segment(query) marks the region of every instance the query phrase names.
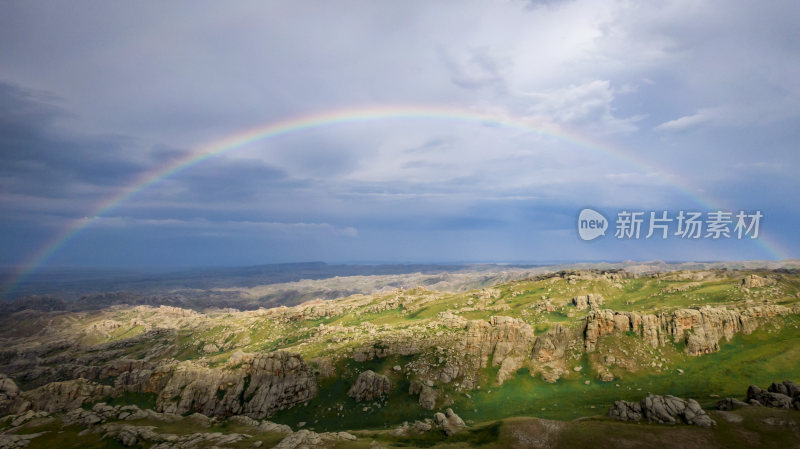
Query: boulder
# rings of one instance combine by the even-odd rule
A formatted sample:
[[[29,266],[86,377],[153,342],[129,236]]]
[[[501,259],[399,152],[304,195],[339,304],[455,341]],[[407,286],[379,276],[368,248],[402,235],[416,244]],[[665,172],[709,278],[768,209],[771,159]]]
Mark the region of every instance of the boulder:
[[[751,406],[747,403],[734,398],[725,398],[719,401],[716,406],[718,410],[728,411],[733,410]]]
[[[378,374],[370,370],[361,373],[354,384],[352,385],[347,394],[358,402],[375,400],[388,395],[391,390],[391,382],[389,378],[383,375]]]
[[[642,418],[646,418],[648,422],[672,425],[682,422],[703,427],[713,427],[717,425],[693,398],[687,400],[668,395],[664,396],[649,394],[637,404],[626,401],[616,401],[609,411],[607,415],[618,420],[639,422]]]
[[[584,310],[588,308],[597,309],[604,303],[604,299],[601,295],[597,294],[587,294],[589,295],[577,296],[572,298],[572,304],[575,305],[578,310]]]
[[[437,412],[433,418],[434,422],[439,429],[448,437],[453,435],[462,429],[466,427],[464,422],[452,409],[448,408],[445,413]]]
[[[792,398],[784,394],[762,390],[762,389],[754,385],[749,385],[747,392],[747,398],[748,402],[752,403],[754,402],[765,407],[789,409],[793,407]]]
[[[419,405],[425,409],[432,410],[435,408],[438,397],[437,391],[426,385],[422,385],[419,395]]]
[[[637,422],[641,420],[643,416],[641,407],[639,403],[621,400],[617,400],[608,412],[608,416],[621,421],[630,421]]]

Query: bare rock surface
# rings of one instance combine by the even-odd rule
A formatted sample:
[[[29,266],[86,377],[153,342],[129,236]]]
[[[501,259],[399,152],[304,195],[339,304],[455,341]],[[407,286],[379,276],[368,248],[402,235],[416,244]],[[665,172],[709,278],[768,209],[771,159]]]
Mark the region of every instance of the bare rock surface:
[[[763,390],[757,386],[753,385],[749,385],[746,395],[748,403],[767,407],[788,409],[793,408],[800,403],[800,394],[796,399],[778,391],[788,392],[786,385],[773,383],[769,390]],[[777,388],[776,385],[780,385],[784,388]],[[788,381],[786,382],[792,385],[797,385]]]
[[[434,415],[433,420],[436,426],[448,437],[453,435],[466,427],[466,425],[462,419],[449,407],[444,413],[438,412]]]
[[[355,382],[348,391],[348,396],[354,399],[358,402],[375,400],[386,396],[390,393],[392,385],[390,379],[383,375],[378,374],[370,370],[361,373]]]
[[[199,412],[209,416],[246,415],[260,420],[278,411],[309,400],[316,395],[317,387],[314,374],[299,355],[281,351],[272,353],[255,355],[251,361],[234,370],[211,368],[185,362],[152,373],[146,390],[159,391],[157,409],[164,412],[182,414],[190,412]],[[158,387],[166,380],[163,388]]]
[[[686,352],[692,355],[697,355],[719,351],[721,339],[730,340],[737,333],[750,334],[768,318],[796,313],[800,311],[797,306],[791,307],[776,305],[766,305],[737,309],[730,309],[726,307],[702,307],[698,309],[680,309],[670,312],[663,312],[656,314],[642,314],[635,312],[623,312],[608,310],[594,310],[589,312],[584,329],[584,343],[586,352],[594,352],[599,337],[616,332],[634,332],[652,346],[663,346],[671,339],[677,342],[682,341],[686,343]]]
[[[638,403],[634,403],[627,401],[616,401],[609,411],[607,416],[623,421],[632,421],[637,422],[644,418],[649,422],[654,423],[673,425],[681,422],[702,427],[715,427],[716,423],[701,407],[694,399],[687,400],[668,395],[663,396],[650,394]]]

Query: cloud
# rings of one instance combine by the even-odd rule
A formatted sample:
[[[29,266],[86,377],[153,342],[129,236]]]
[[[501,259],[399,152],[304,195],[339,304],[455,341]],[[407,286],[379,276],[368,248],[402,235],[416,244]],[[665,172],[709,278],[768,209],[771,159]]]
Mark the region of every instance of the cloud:
[[[587,125],[603,132],[610,133],[626,133],[635,131],[637,127],[634,122],[641,120],[641,116],[622,118],[615,116],[613,103],[617,92],[611,87],[609,80],[594,80],[583,84],[566,86],[562,88],[539,92],[520,92],[520,96],[528,97],[529,103],[525,108],[525,113],[540,120],[544,119],[560,123],[577,124]]]
[[[74,116],[60,105],[53,95],[23,88],[7,83],[0,83],[0,184],[5,195],[32,196],[68,199],[72,201],[107,195],[109,191],[133,181],[143,172],[151,161],[141,151],[141,145],[136,139],[119,135],[91,135],[72,132],[65,128]]]
[[[659,125],[654,128],[659,131],[679,131],[711,123],[718,123],[722,116],[720,109],[702,109],[693,114],[685,116],[659,124]]]
[[[452,73],[451,79],[454,84],[462,88],[471,89],[493,86],[499,89],[504,89],[505,83],[503,72],[508,69],[510,64],[508,60],[498,56],[488,48],[473,48],[460,55],[453,55],[444,50],[439,50],[440,58]]]

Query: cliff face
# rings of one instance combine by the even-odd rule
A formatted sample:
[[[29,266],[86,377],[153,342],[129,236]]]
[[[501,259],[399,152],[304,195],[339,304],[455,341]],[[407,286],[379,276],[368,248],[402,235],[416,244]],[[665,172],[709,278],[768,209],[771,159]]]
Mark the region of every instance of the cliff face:
[[[534,361],[546,363],[564,357],[565,352],[570,342],[574,337],[572,332],[567,328],[556,322],[552,328],[542,335],[537,338],[533,347],[532,358]]]
[[[674,311],[655,314],[641,314],[634,312],[621,312],[609,310],[592,310],[587,317],[583,332],[585,351],[590,352],[594,351],[599,337],[616,332],[633,331],[652,346],[663,346],[670,338],[675,342],[685,342],[687,354],[696,355],[715,352],[720,349],[719,343],[722,339],[729,340],[737,333],[749,334],[768,318],[796,313],[800,312],[797,306],[791,307],[776,305],[767,305],[741,309],[729,309],[725,307],[704,307],[700,309],[681,309]]]
[[[317,387],[313,372],[299,355],[281,351],[267,354],[258,354],[249,362],[244,363],[240,368],[232,370],[200,367],[185,361],[166,373],[154,373],[155,378],[151,378],[151,387],[163,382],[164,377],[169,379],[160,391],[157,400],[157,410],[170,413],[181,413],[198,412],[211,416],[221,416],[241,414],[260,419],[269,416],[275,412],[309,400],[316,395]]]
[[[476,357],[482,367],[488,366],[490,357],[493,366],[502,365],[507,359],[529,354],[534,335],[532,328],[522,320],[504,316],[493,316],[489,321],[473,320],[468,322],[465,337],[463,341],[463,349],[466,354]]]
[[[477,361],[477,365],[482,368],[488,366],[490,358],[493,366],[500,366],[497,381],[501,384],[523,366],[524,361],[528,359],[534,338],[534,333],[532,328],[522,320],[504,316],[494,316],[488,321],[474,320],[467,322],[466,333],[459,351]]]

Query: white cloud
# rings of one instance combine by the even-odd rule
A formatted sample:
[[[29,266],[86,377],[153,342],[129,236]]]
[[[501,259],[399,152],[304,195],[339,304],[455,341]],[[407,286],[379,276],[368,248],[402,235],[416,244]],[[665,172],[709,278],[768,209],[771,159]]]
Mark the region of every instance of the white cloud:
[[[637,129],[635,124],[641,117],[637,116],[624,118],[617,117],[614,113],[613,103],[615,98],[615,91],[608,80],[595,80],[581,84],[574,84],[560,88],[539,92],[518,92],[529,99],[529,103],[526,108],[527,114],[541,120],[545,119],[560,123],[583,125],[602,133],[632,132]]]
[[[659,124],[659,125],[654,128],[659,131],[679,131],[698,126],[711,123],[719,123],[719,121],[722,117],[721,110],[717,109],[702,109],[693,114],[685,116]]]

